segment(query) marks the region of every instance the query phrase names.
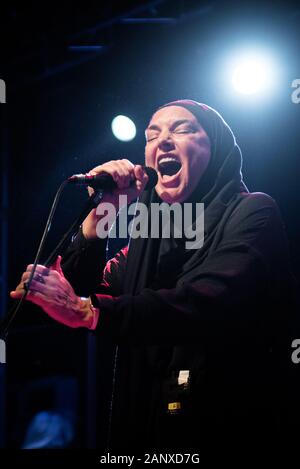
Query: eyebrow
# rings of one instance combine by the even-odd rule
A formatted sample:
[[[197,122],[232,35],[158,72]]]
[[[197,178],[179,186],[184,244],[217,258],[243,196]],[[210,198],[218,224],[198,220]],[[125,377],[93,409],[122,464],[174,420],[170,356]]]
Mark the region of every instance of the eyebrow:
[[[171,128],[174,128],[178,126],[179,125],[186,123],[193,124],[193,122],[191,120],[187,119],[181,119],[172,123]],[[160,130],[160,127],[157,125],[153,124],[146,128],[146,132],[148,130]]]

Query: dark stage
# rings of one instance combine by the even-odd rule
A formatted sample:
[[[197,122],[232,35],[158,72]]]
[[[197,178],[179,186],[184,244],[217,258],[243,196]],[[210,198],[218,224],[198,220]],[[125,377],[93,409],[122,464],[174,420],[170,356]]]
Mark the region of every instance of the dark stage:
[[[83,173],[109,160],[127,158],[135,164],[144,164],[145,129],[154,110],[166,102],[186,98],[205,103],[219,111],[232,128],[242,152],[244,180],[250,192],[266,192],[277,202],[285,225],[289,243],[291,267],[299,290],[300,268],[300,220],[299,216],[300,132],[300,2],[221,2],[189,0],[160,0],[154,1],[95,2],[74,4],[37,3],[33,5],[2,4],[0,18],[0,62],[1,206],[0,317],[4,318],[14,303],[8,293],[16,287],[27,265],[32,263],[57,189],[62,181],[74,174]],[[100,440],[105,440],[109,424],[109,407],[115,350],[105,338],[99,341],[85,329],[70,329],[48,318],[37,305],[26,302],[15,318],[0,349],[0,367],[0,448],[10,450],[26,448],[96,449]],[[289,319],[289,338],[278,359],[278,375],[283,372],[280,385],[285,395],[278,411],[282,449],[285,462],[295,447],[291,440],[298,434],[300,378],[300,323],[297,306],[287,296],[284,308]],[[70,224],[79,213],[87,198],[86,188],[69,186],[64,191],[51,227],[42,260],[46,259]],[[246,61],[248,53],[260,56],[260,65],[265,65],[264,88],[250,91],[232,77],[238,58]],[[111,123],[116,115],[127,115],[136,125],[136,137],[128,141],[118,140],[112,132]],[[111,241],[109,258],[126,244],[126,239]],[[35,425],[47,428],[44,440],[35,434]],[[259,75],[252,62],[247,75]],[[102,423],[98,426],[95,407],[102,414]],[[276,444],[269,452],[270,459],[278,453]],[[48,461],[60,461],[54,450]],[[98,461],[101,455],[91,455],[91,463]],[[49,457],[42,452],[42,462]]]

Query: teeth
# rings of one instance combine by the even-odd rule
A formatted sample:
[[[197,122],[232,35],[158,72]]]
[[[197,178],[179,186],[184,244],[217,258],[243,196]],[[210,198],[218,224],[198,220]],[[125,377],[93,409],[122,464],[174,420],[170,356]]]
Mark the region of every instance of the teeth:
[[[178,162],[176,158],[172,157],[164,157],[160,159],[159,164],[171,162]]]

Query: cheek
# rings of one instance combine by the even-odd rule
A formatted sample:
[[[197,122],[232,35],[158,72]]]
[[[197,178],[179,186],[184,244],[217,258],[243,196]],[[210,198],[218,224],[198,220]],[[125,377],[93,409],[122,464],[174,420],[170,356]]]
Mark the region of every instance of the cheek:
[[[145,162],[146,166],[153,166],[154,164],[154,152],[149,149],[151,148],[147,147],[145,149]]]
[[[204,147],[202,144],[201,148],[200,148],[196,146],[194,148],[190,148],[189,151],[188,158],[189,166],[192,178],[195,177],[195,178],[203,174],[203,173],[206,169],[210,160],[210,147],[205,145]]]

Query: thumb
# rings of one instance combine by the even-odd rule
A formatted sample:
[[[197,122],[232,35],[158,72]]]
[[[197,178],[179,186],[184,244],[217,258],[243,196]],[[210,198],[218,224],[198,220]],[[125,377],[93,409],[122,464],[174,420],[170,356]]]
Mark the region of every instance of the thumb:
[[[142,180],[144,175],[145,175],[145,171],[143,169],[141,165],[135,165],[134,168],[134,175],[136,179],[141,180]]]
[[[146,172],[141,165],[135,165],[134,168],[134,175],[136,179],[135,182],[136,189],[140,192],[143,191],[148,182],[149,178]]]
[[[56,270],[59,274],[64,275],[61,267],[61,263],[62,257],[59,255],[54,262],[49,268],[51,270]]]

